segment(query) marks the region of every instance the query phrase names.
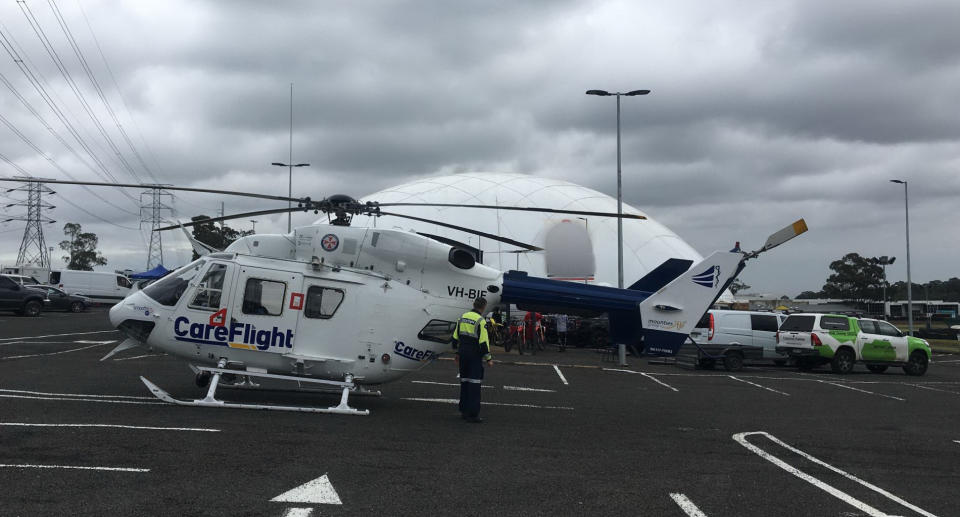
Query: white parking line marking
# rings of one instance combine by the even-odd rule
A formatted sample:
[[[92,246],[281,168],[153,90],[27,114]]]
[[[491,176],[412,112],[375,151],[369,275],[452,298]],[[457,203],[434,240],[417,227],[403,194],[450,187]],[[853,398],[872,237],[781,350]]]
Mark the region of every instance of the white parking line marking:
[[[72,340],[66,341],[25,341],[21,340],[17,341],[4,342],[0,343],[0,346],[13,345],[28,344],[32,345],[53,344],[71,344],[77,342]]]
[[[931,387],[918,384],[907,384],[907,385],[922,389],[940,392],[947,393],[955,395],[960,395],[960,393],[953,391],[936,388]]]
[[[742,379],[732,375],[728,375],[729,378],[751,385],[762,389],[783,395],[788,396],[790,395],[787,393],[770,388]]]
[[[309,517],[313,513],[313,508],[290,508],[282,515],[285,517]]]
[[[79,466],[55,465],[20,464],[0,464],[0,468],[26,468],[49,469],[66,469],[89,470],[106,471],[129,472],[135,472],[139,473],[146,472],[150,472],[150,469],[121,467],[101,467]]]
[[[649,374],[641,372],[641,375],[653,381],[674,391],[675,392],[680,391],[676,388],[670,385],[663,382]]]
[[[569,383],[568,382],[560,370],[558,366],[559,365],[554,364],[553,367],[560,378],[564,385],[568,385]]]
[[[79,397],[96,398],[119,399],[149,400],[150,401],[155,400],[155,397],[141,396],[108,395],[88,394],[54,393],[24,390],[6,389],[0,389],[0,392],[50,396],[65,397]]]
[[[195,432],[220,432],[220,429],[198,428],[162,427],[144,426],[139,426],[112,424],[58,424],[7,422],[0,422],[0,426],[38,427],[63,427],[82,428],[86,427],[93,428],[116,428],[123,429],[146,430],[180,431]]]
[[[668,384],[663,382],[656,378],[652,375],[644,372],[639,372],[631,370],[625,369],[621,369],[603,368],[604,371],[612,371],[629,373],[641,375],[661,385],[674,391],[674,392],[678,392],[678,389]]]
[[[872,392],[834,382],[819,380],[821,383],[833,385],[839,387],[868,394],[870,394],[888,398],[900,401],[905,401],[905,399],[903,398]]]
[[[683,494],[679,493],[670,493],[669,495],[688,516],[693,517],[708,517],[698,507]]]
[[[103,346],[108,343],[101,344],[96,344],[84,347],[56,352],[48,353],[35,354],[14,356],[8,356],[0,357],[0,360],[18,359],[35,357],[56,355],[79,351],[80,351],[100,346]]]
[[[514,391],[518,391],[541,392],[548,392],[553,393],[557,390],[544,389],[523,387],[511,386],[503,386],[503,390]]]
[[[55,397],[30,396],[24,395],[18,395],[0,394],[0,398],[28,399],[37,400],[64,401],[94,402],[99,403],[131,404],[144,405],[167,405],[167,403],[158,401],[154,402],[148,401],[120,400],[98,399],[77,398]]]
[[[105,333],[118,332],[117,330],[105,330],[103,331],[81,332],[74,333],[56,334],[51,335],[31,336],[16,337],[6,338],[0,338],[0,341],[27,340],[38,339],[52,337],[72,336],[77,335],[85,335]]]
[[[788,450],[878,493],[926,517],[936,517],[936,516],[872,484],[827,463],[787,444],[769,433],[760,431],[734,434],[733,439],[751,451],[795,476],[808,482],[869,515],[877,517],[884,517],[888,515],[852,497],[838,489],[815,478],[788,464],[747,441],[745,437],[753,435],[761,435]]]
[[[458,383],[446,383],[430,381],[410,381],[411,383],[420,384],[436,385],[449,386],[453,386],[458,387],[462,384]],[[495,389],[495,386],[489,386],[483,385],[480,387],[487,389]]]
[[[481,402],[482,405],[529,408],[546,409],[552,409],[573,410],[573,407],[555,406],[544,406],[528,404],[501,403],[493,402]],[[401,400],[428,402],[455,404],[459,403],[458,399],[423,398],[422,398],[402,398]]]
[[[144,354],[142,355],[141,355],[130,357],[114,359],[114,361],[123,361],[143,358],[150,357],[158,357],[166,355],[167,354]]]

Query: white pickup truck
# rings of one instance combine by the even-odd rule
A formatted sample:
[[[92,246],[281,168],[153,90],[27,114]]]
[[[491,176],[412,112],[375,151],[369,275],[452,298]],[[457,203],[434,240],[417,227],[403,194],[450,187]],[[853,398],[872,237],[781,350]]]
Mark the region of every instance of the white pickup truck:
[[[931,355],[929,344],[923,339],[907,336],[893,325],[885,321],[830,314],[793,314],[782,324],[778,333],[776,351],[788,355],[802,370],[829,363],[835,372],[845,374],[852,371],[856,363],[863,363],[871,372],[882,373],[890,366],[901,366],[907,375],[923,375],[927,370]]]

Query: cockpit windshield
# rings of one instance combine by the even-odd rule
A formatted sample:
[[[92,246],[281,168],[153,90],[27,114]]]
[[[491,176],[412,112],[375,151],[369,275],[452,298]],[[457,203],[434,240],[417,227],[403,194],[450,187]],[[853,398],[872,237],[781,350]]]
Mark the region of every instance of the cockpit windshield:
[[[198,259],[143,289],[143,293],[158,303],[165,306],[172,306],[176,305],[188,287],[190,281],[196,277],[203,268],[205,261],[204,259]]]

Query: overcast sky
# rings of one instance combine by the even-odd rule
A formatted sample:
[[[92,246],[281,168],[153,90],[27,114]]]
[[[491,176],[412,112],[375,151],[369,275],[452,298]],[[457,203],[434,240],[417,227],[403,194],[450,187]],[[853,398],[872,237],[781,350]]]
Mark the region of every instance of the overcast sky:
[[[0,87],[0,124],[0,154],[33,176],[101,181],[105,170],[122,183],[143,181],[286,194],[288,172],[269,163],[289,160],[290,83],[294,83],[293,160],[312,164],[294,172],[294,195],[350,194],[356,197],[420,177],[466,171],[516,172],[567,180],[616,195],[615,99],[583,95],[586,89],[653,90],[649,96],[622,99],[623,198],[669,227],[703,254],[741,242],[746,249],[758,248],[768,234],[803,216],[811,232],[752,263],[740,277],[757,292],[792,295],[823,286],[830,262],[848,253],[898,256],[888,273],[891,282],[906,278],[903,190],[889,178],[909,180],[912,277],[920,282],[960,275],[960,29],[960,3],[956,1],[780,0],[712,2],[557,1],[141,2],[2,0],[0,25],[4,38],[96,157],[90,158],[6,50],[0,50],[0,74],[36,114],[3,83]],[[148,235],[138,230],[138,194],[57,186],[45,231],[48,246],[62,241],[64,222],[77,222],[98,235],[110,268],[144,268]],[[191,194],[173,199],[178,218],[214,214],[224,200],[227,213],[276,207],[269,202]],[[0,264],[15,262],[24,222],[0,223]],[[40,40],[44,36],[113,144],[103,137]],[[167,266],[184,263],[186,239],[167,233],[164,243]],[[64,33],[68,29],[118,122],[104,105]],[[259,217],[257,232],[286,231],[286,216]],[[0,160],[0,177],[21,174],[9,163]],[[0,220],[23,213],[22,207],[0,208]],[[293,224],[309,224],[313,215],[297,214]],[[231,226],[249,230],[251,223],[242,219]],[[127,172],[113,145],[133,171]]]

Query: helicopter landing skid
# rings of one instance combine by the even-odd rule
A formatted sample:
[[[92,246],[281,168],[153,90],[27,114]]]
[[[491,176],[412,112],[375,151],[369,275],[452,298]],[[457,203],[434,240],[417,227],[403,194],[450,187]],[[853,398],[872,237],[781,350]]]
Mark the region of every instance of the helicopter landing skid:
[[[285,406],[265,404],[248,404],[227,402],[214,398],[215,392],[218,386],[221,373],[226,373],[230,371],[219,368],[200,368],[212,372],[213,374],[206,397],[202,399],[188,400],[175,399],[168,393],[141,375],[140,379],[154,396],[165,402],[185,406],[267,410],[301,412],[342,414],[355,415],[369,415],[369,410],[360,410],[350,407],[347,402],[350,390],[356,389],[351,376],[348,376],[345,382],[329,381],[322,382],[342,386],[341,400],[339,405],[326,408],[295,406]],[[244,375],[261,376],[268,376],[272,378],[283,378],[287,376],[267,374],[253,374],[244,371]],[[290,378],[290,380],[303,380],[299,378]],[[316,383],[321,380],[311,380]]]

